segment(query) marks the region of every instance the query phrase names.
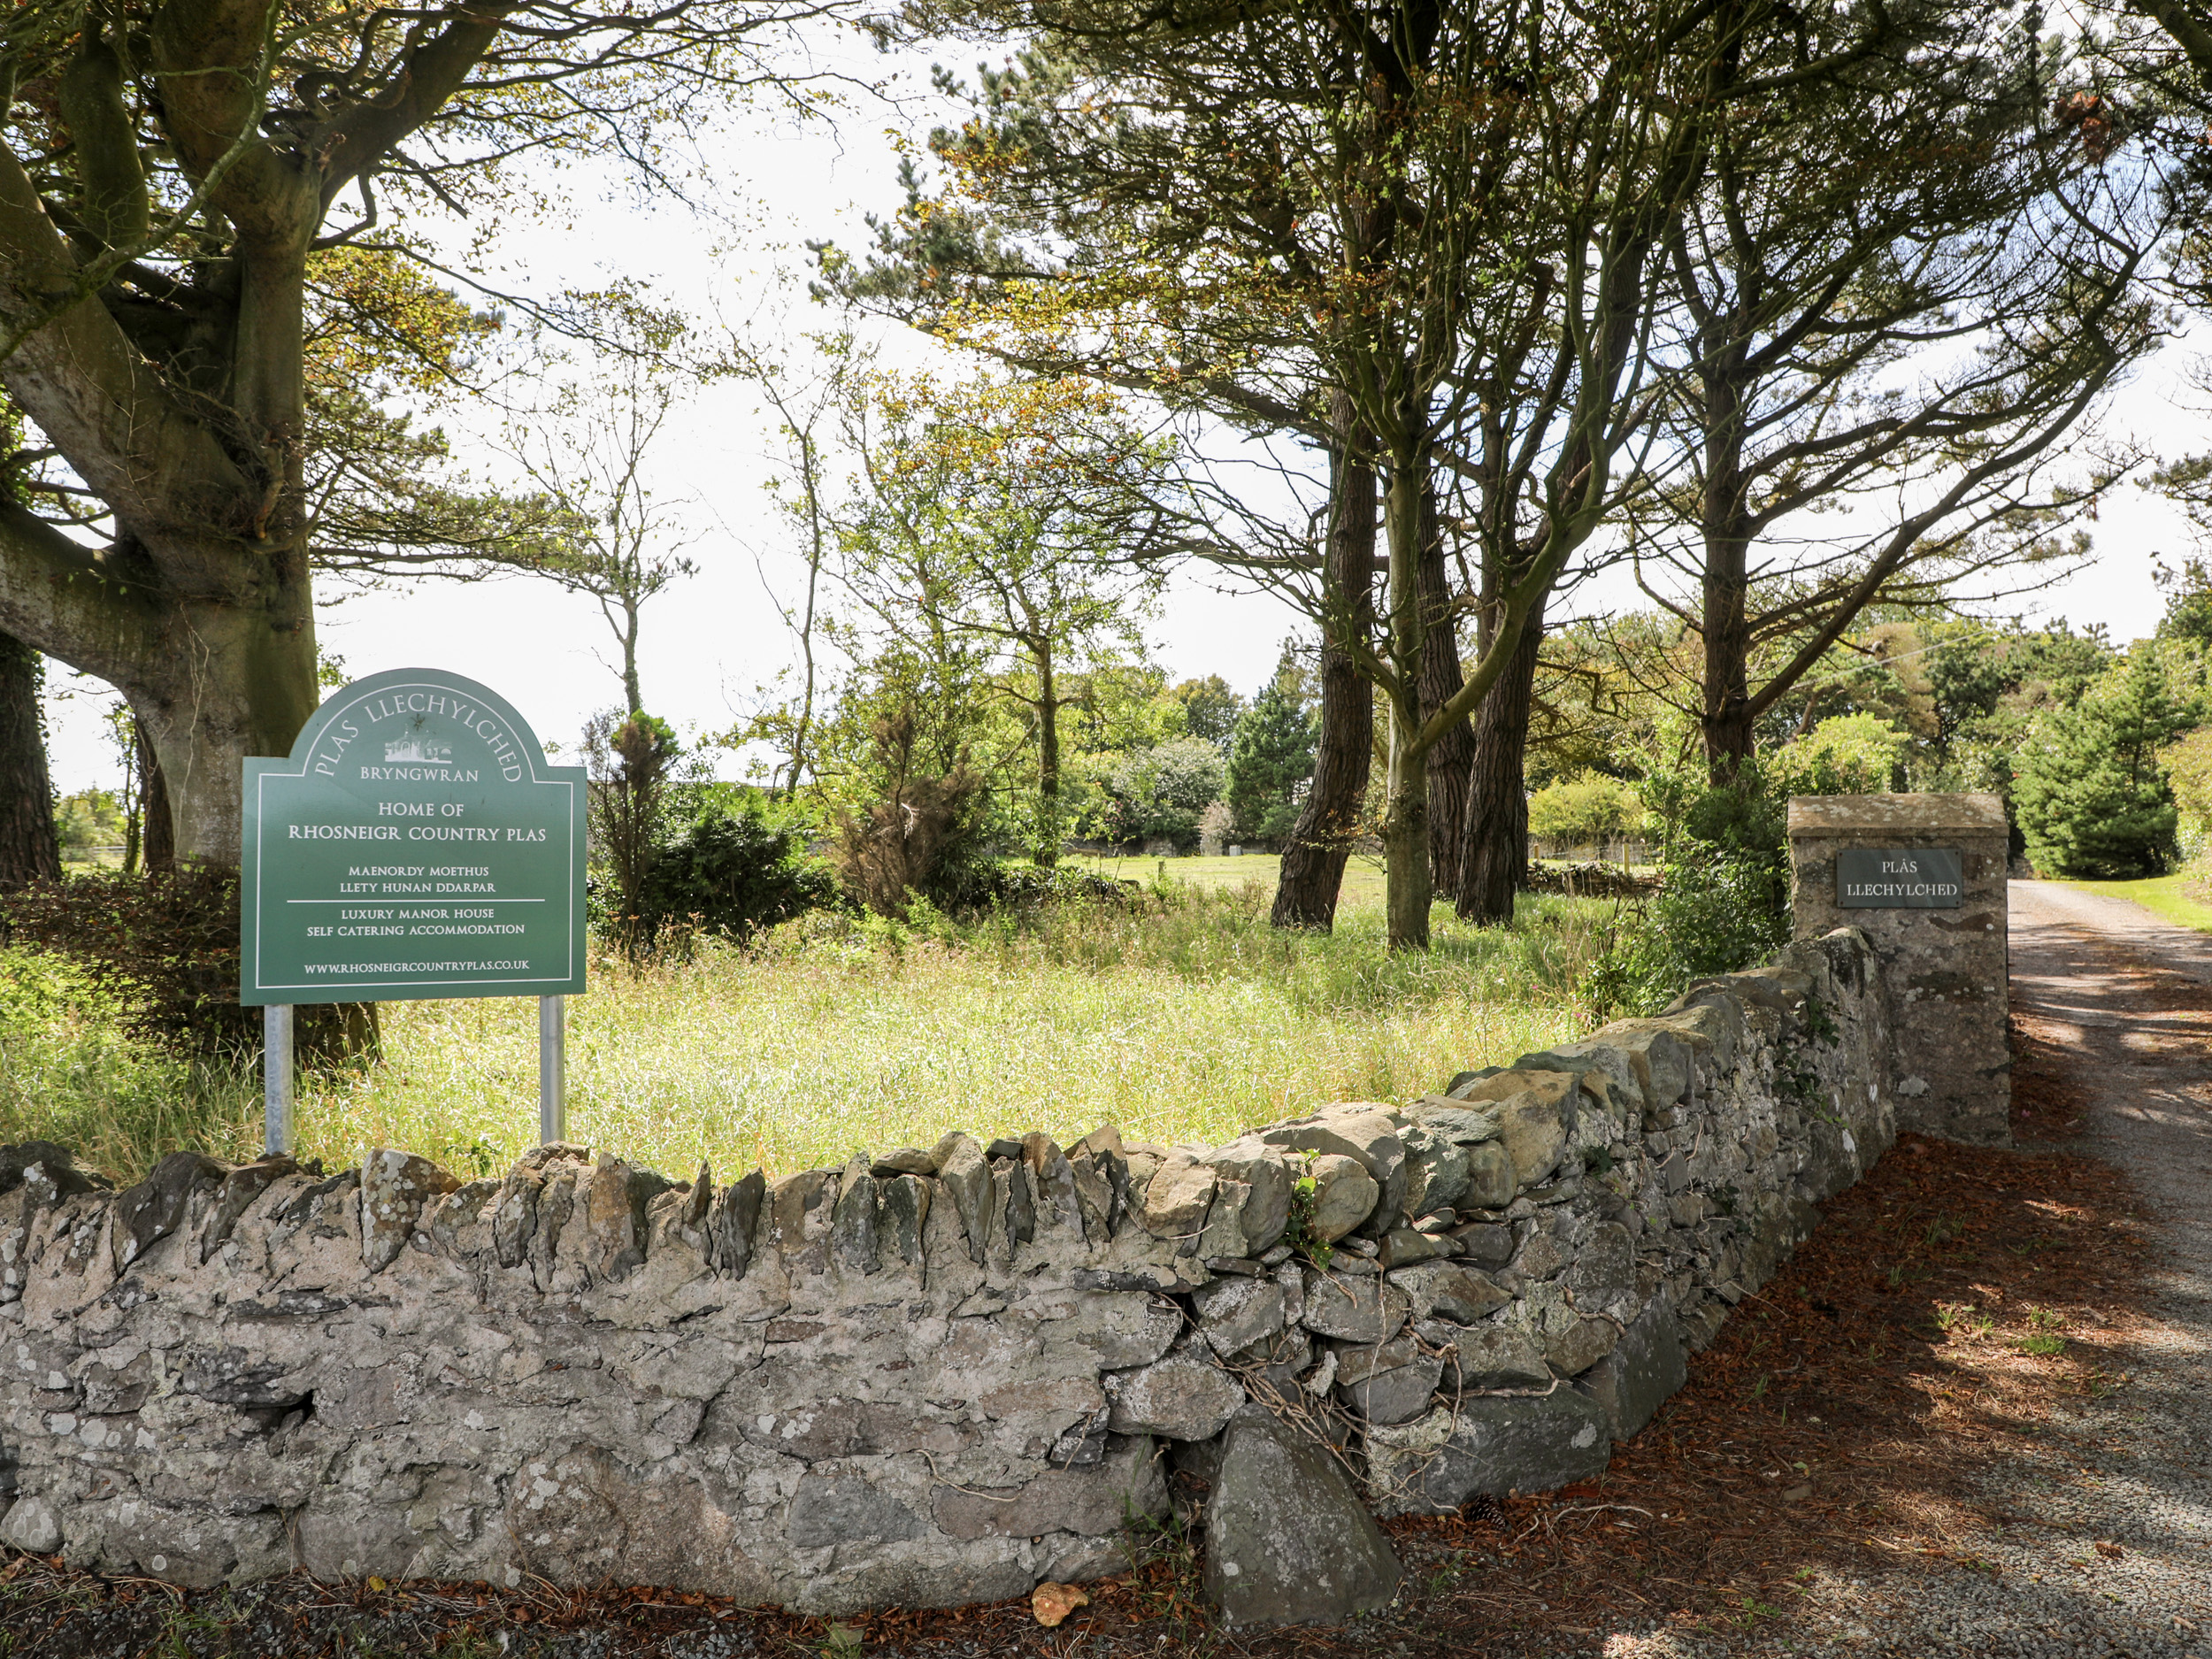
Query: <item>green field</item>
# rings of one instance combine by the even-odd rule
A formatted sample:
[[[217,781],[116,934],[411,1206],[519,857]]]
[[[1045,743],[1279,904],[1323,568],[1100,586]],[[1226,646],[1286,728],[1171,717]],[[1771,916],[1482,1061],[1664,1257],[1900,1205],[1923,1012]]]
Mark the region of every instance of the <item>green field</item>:
[[[1170,860],[1170,882],[1151,881],[1135,907],[1066,905],[1039,918],[902,926],[820,914],[785,926],[753,949],[710,946],[688,963],[632,968],[602,958],[588,995],[570,999],[570,1137],[676,1172],[766,1166],[772,1173],[933,1141],[956,1126],[987,1136],[1042,1128],[1066,1141],[1111,1119],[1130,1137],[1210,1142],[1340,1099],[1407,1101],[1440,1087],[1454,1072],[1554,1044],[1582,1028],[1573,990],[1611,905],[1553,897],[1527,898],[1512,929],[1467,929],[1438,906],[1432,953],[1392,958],[1383,951],[1380,903],[1354,896],[1332,935],[1285,934],[1267,926],[1273,859]],[[120,1177],[183,1145],[239,1159],[257,1148],[259,1099],[250,1067],[200,1065],[118,1033],[113,1010],[52,959],[4,953],[0,969],[0,1140],[58,1139]],[[425,1153],[465,1176],[499,1171],[535,1140],[535,1006],[525,1000],[387,1003],[380,1062],[302,1078],[298,1107],[300,1150],[336,1166],[386,1144]],[[1129,860],[1120,873],[1156,879],[1157,860]]]
[[[1236,856],[1120,857],[1075,854],[1063,859],[1063,866],[1149,885],[1163,878],[1213,889],[1231,888],[1258,882],[1271,895],[1281,862],[1279,854],[1256,852]],[[1382,904],[1385,887],[1383,861],[1379,854],[1354,856],[1348,863],[1340,893],[1340,903],[1357,909]]]
[[[2060,883],[2084,891],[2132,902],[2170,922],[2200,931],[2212,932],[2212,884],[2200,868],[2165,876],[2131,880],[2101,881],[2066,881]]]

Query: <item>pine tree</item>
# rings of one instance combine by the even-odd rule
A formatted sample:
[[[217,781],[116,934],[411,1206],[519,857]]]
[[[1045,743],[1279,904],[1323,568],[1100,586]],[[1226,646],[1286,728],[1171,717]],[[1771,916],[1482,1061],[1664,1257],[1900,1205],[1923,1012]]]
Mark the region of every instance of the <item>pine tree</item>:
[[[2168,867],[2176,849],[2177,810],[2170,780],[2157,753],[2191,723],[2191,710],[2173,691],[2163,664],[2153,650],[2139,647],[2117,673],[2108,676],[2070,709],[2055,710],[2044,717],[2022,749],[2016,768],[2015,807],[2031,857],[2041,873],[2073,878],[2125,879],[2160,873]]]
[[[1318,732],[1312,713],[1282,685],[1280,675],[1260,691],[1236,725],[1229,753],[1227,797],[1240,835],[1253,841],[1279,841],[1289,836],[1297,816],[1296,786],[1312,777]]]

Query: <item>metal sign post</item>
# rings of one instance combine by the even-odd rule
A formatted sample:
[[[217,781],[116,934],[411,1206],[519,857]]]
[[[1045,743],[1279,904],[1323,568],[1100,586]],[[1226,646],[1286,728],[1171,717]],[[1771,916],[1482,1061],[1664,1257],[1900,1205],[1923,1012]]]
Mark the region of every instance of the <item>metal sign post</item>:
[[[550,995],[539,998],[540,1090],[540,1144],[548,1146],[565,1139],[565,995]]]
[[[265,1007],[265,1156],[289,1154],[293,1145],[295,1011],[290,1004],[271,1004]]]
[[[503,995],[540,999],[541,1133],[550,1141],[565,1131],[564,996],[586,989],[585,772],[552,764],[520,714],[486,687],[446,671],[406,668],[370,676],[338,690],[308,719],[286,757],[245,760],[242,833],[242,1002],[265,1007],[267,1147],[276,1152],[292,1148],[293,1005]]]

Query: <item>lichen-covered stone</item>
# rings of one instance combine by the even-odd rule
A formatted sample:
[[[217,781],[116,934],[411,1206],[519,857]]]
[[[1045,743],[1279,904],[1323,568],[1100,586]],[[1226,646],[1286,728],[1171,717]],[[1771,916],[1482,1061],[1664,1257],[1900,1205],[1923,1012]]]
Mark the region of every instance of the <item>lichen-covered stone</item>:
[[[1594,1072],[1604,1083],[1608,1106],[1614,1112],[1640,1118],[1651,1105],[1641,1068],[1628,1049],[1598,1037],[1563,1044],[1541,1052],[1524,1056],[1514,1063],[1513,1071],[1547,1071],[1565,1073],[1584,1079],[1586,1091],[1589,1091],[1588,1076]]]
[[[1461,1247],[1463,1257],[1470,1263],[1486,1267],[1502,1267],[1512,1259],[1515,1247],[1512,1231],[1509,1227],[1494,1224],[1472,1223],[1453,1228],[1452,1235]]]
[[[1325,1154],[1311,1160],[1306,1172],[1315,1183],[1312,1207],[1306,1227],[1312,1239],[1326,1244],[1343,1238],[1362,1226],[1375,1211],[1382,1191],[1366,1167],[1359,1160],[1343,1154]]]
[[[1444,1356],[1422,1345],[1410,1332],[1404,1332],[1383,1345],[1340,1348],[1337,1352],[1336,1392],[1339,1399],[1359,1417],[1375,1425],[1395,1425],[1425,1414],[1446,1367]]]
[[[937,1173],[937,1160],[931,1151],[911,1147],[898,1148],[872,1162],[869,1172],[878,1179],[890,1179],[900,1175],[933,1176]]]
[[[1540,1348],[1522,1327],[1510,1324],[1487,1323],[1460,1331],[1455,1336],[1456,1363],[1461,1386],[1471,1391],[1539,1388],[1551,1385],[1553,1374]]]
[[[175,1231],[183,1223],[195,1192],[219,1187],[231,1172],[230,1167],[197,1153],[176,1152],[163,1157],[143,1182],[115,1196],[112,1244],[113,1269],[119,1272],[146,1253],[155,1243]]]
[[[839,1193],[839,1174],[831,1171],[805,1171],[776,1181],[766,1194],[767,1226],[771,1242],[787,1272],[796,1278],[818,1276],[828,1269],[831,1225]]]
[[[924,1265],[924,1233],[932,1201],[932,1184],[910,1172],[879,1179],[878,1244],[879,1265],[918,1270]]]
[[[276,1155],[230,1170],[223,1178],[197,1233],[199,1256],[204,1263],[227,1241],[240,1217],[265,1194],[272,1184],[283,1178],[302,1173],[301,1166],[288,1156]]]
[[[583,1269],[588,1284],[624,1279],[643,1263],[647,1252],[647,1214],[651,1200],[670,1185],[665,1177],[636,1167],[602,1151],[588,1174],[579,1180],[580,1199],[573,1257]]]
[[[1112,1375],[1106,1388],[1111,1404],[1110,1428],[1116,1433],[1154,1435],[1175,1440],[1203,1440],[1217,1433],[1246,1400],[1240,1385],[1209,1358],[1203,1346],[1180,1348],[1141,1370]]]
[[[1145,1228],[1156,1237],[1174,1238],[1195,1237],[1202,1230],[1213,1198],[1217,1179],[1215,1171],[1185,1148],[1167,1148],[1145,1189],[1142,1216]]]
[[[1437,1262],[1393,1271],[1389,1282],[1408,1295],[1413,1318],[1423,1319],[1436,1317],[1462,1325],[1472,1325],[1513,1300],[1494,1279],[1473,1269],[1455,1263]]]
[[[1084,1224],[1071,1164],[1065,1154],[1050,1136],[1039,1133],[1023,1138],[1023,1163],[1028,1171],[1037,1209],[1038,1225],[1052,1233],[1083,1236]]]
[[[1686,1382],[1686,1363],[1674,1310],[1663,1294],[1654,1296],[1625,1330],[1615,1348],[1578,1379],[1575,1386],[1605,1409],[1615,1441],[1626,1441],[1642,1431],[1664,1402]]]
[[[1395,1594],[1403,1569],[1331,1451],[1256,1410],[1239,1417],[1229,1432],[1207,1513],[1206,1593],[1230,1625],[1335,1624],[1387,1605]]]
[[[1496,1103],[1499,1135],[1518,1187],[1527,1188],[1542,1181],[1553,1172],[1567,1143],[1568,1131],[1562,1102],[1556,1092],[1528,1088],[1504,1097]]]
[[[1481,1209],[1502,1209],[1510,1203],[1516,1193],[1517,1178],[1510,1155],[1502,1141],[1494,1141],[1468,1148],[1467,1180],[1458,1203]]]
[[[426,1202],[459,1186],[457,1179],[428,1160],[396,1149],[383,1148],[369,1151],[362,1166],[360,1193],[362,1251],[370,1272],[378,1272],[391,1263],[411,1239]]]
[[[1284,1330],[1286,1321],[1282,1286],[1271,1279],[1234,1276],[1221,1278],[1193,1293],[1192,1302],[1200,1332],[1215,1352],[1225,1358]]]
[[[1048,1471],[1021,1485],[998,1489],[967,1490],[939,1484],[931,1498],[935,1525],[947,1535],[965,1540],[1060,1533],[1118,1543],[1131,1518],[1160,1517],[1167,1511],[1167,1493],[1162,1462],[1151,1440],[1141,1436],[1118,1442],[1096,1463],[1079,1468]]]
[[[1312,1117],[1261,1131],[1258,1138],[1269,1146],[1297,1151],[1350,1157],[1358,1163],[1373,1180],[1379,1192],[1366,1220],[1353,1229],[1379,1234],[1399,1220],[1406,1193],[1408,1176],[1405,1148],[1398,1134],[1399,1122],[1386,1109],[1363,1104],[1333,1107]]]
[[[1410,1310],[1406,1293],[1375,1277],[1355,1277],[1309,1270],[1304,1274],[1301,1323],[1317,1334],[1352,1343],[1375,1344],[1387,1341],[1405,1325]]]
[[[1638,1019],[1614,1022],[1601,1028],[1591,1041],[1626,1055],[1640,1089],[1647,1113],[1662,1113],[1686,1097],[1694,1077],[1693,1048],[1681,1031],[1658,1021]]]
[[[1247,1252],[1256,1255],[1271,1248],[1281,1237],[1288,1219],[1294,1178],[1280,1154],[1255,1137],[1247,1137],[1210,1154],[1204,1161],[1221,1179],[1242,1184],[1248,1190],[1239,1207],[1239,1225]]]
[[[962,1225],[971,1259],[979,1265],[984,1262],[994,1211],[994,1195],[990,1169],[980,1145],[967,1134],[953,1132],[941,1140],[932,1154],[938,1166],[938,1176],[950,1197]]]
[[[1606,1318],[1585,1317],[1561,1324],[1547,1331],[1544,1348],[1547,1362],[1560,1377],[1578,1376],[1610,1352],[1619,1338],[1620,1328]]]
[[[1634,1294],[1637,1264],[1632,1239],[1624,1226],[1609,1221],[1593,1228],[1587,1239],[1578,1245],[1566,1273],[1566,1285],[1578,1307],[1592,1312],[1614,1312],[1616,1303]]]
[[[706,1223],[708,1267],[741,1279],[750,1264],[756,1236],[767,1189],[764,1173],[757,1169],[713,1195]]]
[[[1569,1388],[1547,1394],[1468,1398],[1409,1425],[1371,1432],[1369,1473],[1382,1514],[1446,1513],[1457,1509],[1479,1493],[1497,1496],[1550,1490],[1602,1474],[1609,1461],[1611,1440],[1609,1421],[1601,1407]]]
[[[1455,1247],[1436,1236],[1409,1226],[1390,1229],[1381,1239],[1377,1264],[1385,1271],[1409,1267],[1455,1253]]]

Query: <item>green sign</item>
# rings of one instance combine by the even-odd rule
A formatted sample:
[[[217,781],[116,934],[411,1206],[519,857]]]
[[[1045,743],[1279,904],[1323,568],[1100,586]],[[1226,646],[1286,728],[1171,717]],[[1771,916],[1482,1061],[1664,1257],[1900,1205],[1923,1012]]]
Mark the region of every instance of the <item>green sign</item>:
[[[585,777],[581,768],[549,766],[531,729],[503,700],[475,682],[442,671],[412,669],[378,673],[338,691],[311,717],[288,758],[244,761],[241,1002],[251,1005],[581,993],[585,988]]]

